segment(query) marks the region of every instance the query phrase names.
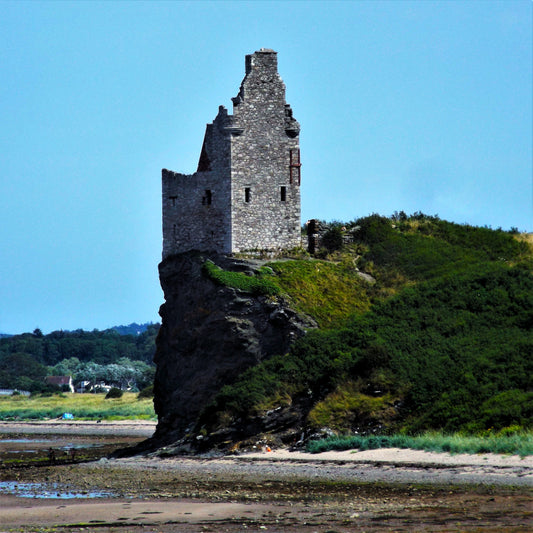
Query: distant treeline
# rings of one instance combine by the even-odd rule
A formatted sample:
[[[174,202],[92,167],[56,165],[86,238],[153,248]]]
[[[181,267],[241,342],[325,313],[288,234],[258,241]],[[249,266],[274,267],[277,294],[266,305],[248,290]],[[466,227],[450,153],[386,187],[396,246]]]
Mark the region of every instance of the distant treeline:
[[[153,373],[153,365],[152,361],[155,350],[155,338],[159,329],[159,324],[136,325],[135,331],[142,329],[142,333],[122,334],[115,329],[86,331],[82,330],[70,331],[55,331],[45,335],[38,329],[30,333],[0,338],[0,388],[15,388],[33,391],[43,389],[45,376],[69,373],[75,379],[84,379],[91,375],[95,379],[104,379],[105,375],[124,375],[123,368],[132,368],[132,376],[138,376],[136,382],[141,381],[144,386],[146,379],[141,374]]]

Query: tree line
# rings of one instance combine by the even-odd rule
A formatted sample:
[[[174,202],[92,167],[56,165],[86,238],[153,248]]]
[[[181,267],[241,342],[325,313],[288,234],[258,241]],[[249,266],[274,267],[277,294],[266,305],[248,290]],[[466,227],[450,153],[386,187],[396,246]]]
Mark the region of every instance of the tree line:
[[[121,388],[142,389],[153,382],[154,366],[152,361],[155,350],[155,338],[159,329],[159,324],[151,324],[139,335],[122,335],[113,329],[86,331],[82,330],[70,331],[55,331],[45,335],[38,329],[30,333],[0,338],[0,388],[27,390],[37,392],[52,388],[44,383],[45,377],[51,375],[70,375],[75,382],[86,381],[92,384],[102,381]]]

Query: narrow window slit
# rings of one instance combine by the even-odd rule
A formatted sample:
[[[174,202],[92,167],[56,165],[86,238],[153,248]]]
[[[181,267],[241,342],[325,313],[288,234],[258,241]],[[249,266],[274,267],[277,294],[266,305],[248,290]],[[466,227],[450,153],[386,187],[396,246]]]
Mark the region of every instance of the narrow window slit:
[[[211,205],[212,201],[212,194],[211,190],[205,190],[205,194],[202,198],[202,205]]]
[[[290,176],[290,183],[291,185],[295,184],[299,186],[301,179],[301,171],[300,152],[299,148],[297,149],[290,149],[290,162],[289,166]]]

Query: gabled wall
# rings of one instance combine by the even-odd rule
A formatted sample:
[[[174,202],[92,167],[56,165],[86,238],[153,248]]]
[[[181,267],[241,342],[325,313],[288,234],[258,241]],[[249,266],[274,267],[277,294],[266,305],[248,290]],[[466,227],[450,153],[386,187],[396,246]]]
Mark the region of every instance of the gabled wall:
[[[285,86],[277,71],[277,54],[272,51],[260,51],[246,57],[246,74],[237,97],[233,99],[234,123],[235,127],[242,129],[242,133],[231,138],[232,220],[232,251],[241,251],[253,249],[289,249],[300,245],[300,168],[295,166],[299,155],[299,125],[292,117],[292,113],[285,101]],[[293,153],[293,178],[291,183],[291,149]]]

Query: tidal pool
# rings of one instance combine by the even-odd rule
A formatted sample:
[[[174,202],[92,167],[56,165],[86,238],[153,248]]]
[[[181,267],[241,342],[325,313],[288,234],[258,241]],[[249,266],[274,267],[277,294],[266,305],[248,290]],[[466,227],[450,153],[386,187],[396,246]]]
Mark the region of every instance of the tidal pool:
[[[13,434],[9,435],[0,435],[0,495],[12,495],[23,498],[54,499],[62,500],[71,499],[88,499],[114,497],[119,495],[107,490],[79,489],[72,486],[46,482],[42,468],[70,465],[77,463],[95,461],[107,456],[117,449],[125,448],[143,440],[143,437],[68,435],[28,435]],[[18,481],[22,473],[28,468],[36,472],[43,472],[43,477],[34,482],[26,482]]]
[[[50,499],[83,499],[111,497],[117,496],[113,493],[104,491],[84,491],[76,492],[65,490],[56,484],[35,483],[11,481],[4,481],[0,483],[0,494],[7,494],[25,498]]]
[[[145,439],[141,437],[73,435],[64,434],[58,435],[12,435],[0,435],[0,465],[5,466],[12,464],[30,463],[34,464],[46,462],[68,462],[94,460],[103,457],[120,448],[125,448]]]

